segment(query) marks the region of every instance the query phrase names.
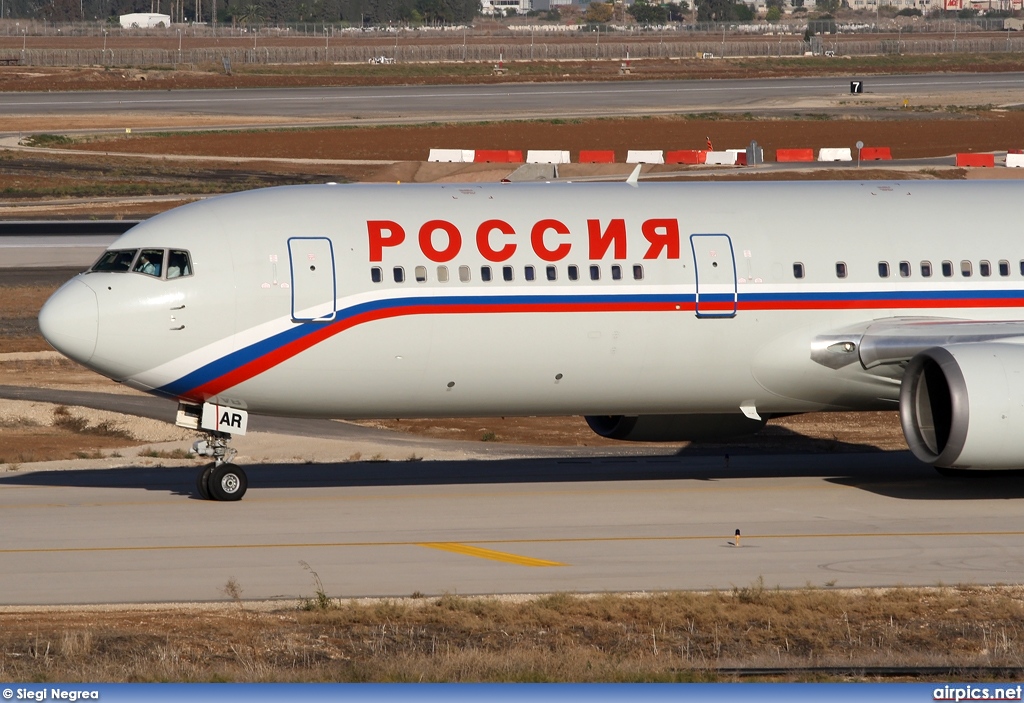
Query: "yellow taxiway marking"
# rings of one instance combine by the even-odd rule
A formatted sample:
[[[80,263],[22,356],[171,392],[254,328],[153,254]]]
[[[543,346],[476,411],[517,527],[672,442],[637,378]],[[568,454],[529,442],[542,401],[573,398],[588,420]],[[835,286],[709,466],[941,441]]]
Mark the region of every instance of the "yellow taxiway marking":
[[[544,567],[565,566],[566,564],[558,562],[538,559],[514,554],[457,543],[443,542],[436,542],[432,543],[419,543],[419,546],[446,551],[486,559],[533,567]]]
[[[147,545],[76,547],[0,548],[0,554],[18,554],[170,551],[302,548],[345,548],[423,546],[443,545],[462,546],[465,550],[478,549],[453,543],[431,543],[408,541],[382,541],[344,542],[300,542],[228,544]],[[846,533],[759,534],[743,535],[743,541],[789,540],[794,539],[903,538],[994,537],[1024,537],[1024,531],[1018,530],[1000,531],[958,531],[870,533],[866,532]],[[492,540],[476,540],[477,544],[501,545],[506,544],[548,544],[711,541],[733,540],[734,534],[705,535],[679,535],[620,537],[519,538]],[[556,562],[548,562],[544,565],[563,565]],[[528,558],[508,555],[519,559]],[[484,553],[490,550],[480,549]],[[495,551],[491,554],[503,554]]]

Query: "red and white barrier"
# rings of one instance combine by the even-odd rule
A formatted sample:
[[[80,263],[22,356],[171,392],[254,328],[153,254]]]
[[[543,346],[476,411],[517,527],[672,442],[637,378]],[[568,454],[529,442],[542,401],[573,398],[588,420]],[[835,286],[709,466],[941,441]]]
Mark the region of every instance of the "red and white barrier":
[[[889,147],[863,147],[860,152],[860,157],[862,161],[881,160],[892,160],[891,151]]]
[[[1006,159],[1006,166],[1012,168],[1024,168],[1024,153],[1011,153],[1013,152],[1007,154]]]
[[[481,163],[523,163],[523,155],[521,151],[515,150],[475,150],[474,162]]]
[[[790,149],[778,149],[776,152],[776,161],[780,163],[789,162],[812,162],[815,160],[813,148],[792,148]]]
[[[469,163],[474,161],[475,154],[474,150],[444,149],[430,149],[428,160],[430,162]]]
[[[645,163],[646,164],[664,164],[664,152],[659,150],[628,150],[626,163],[631,164]]]
[[[611,150],[581,150],[579,156],[579,163],[615,163],[615,152]]]
[[[705,163],[707,151],[702,150],[676,150],[664,152],[665,164],[688,164],[692,165]]]
[[[708,165],[737,165],[737,150],[729,151],[709,151],[706,153],[705,162]]]
[[[851,148],[822,148],[819,150],[818,161],[820,162],[853,161]]]
[[[994,154],[956,153],[956,166],[961,167],[975,167],[990,168],[994,167]]]
[[[565,164],[570,163],[570,151],[548,150],[530,150],[527,152],[526,163],[539,164]]]

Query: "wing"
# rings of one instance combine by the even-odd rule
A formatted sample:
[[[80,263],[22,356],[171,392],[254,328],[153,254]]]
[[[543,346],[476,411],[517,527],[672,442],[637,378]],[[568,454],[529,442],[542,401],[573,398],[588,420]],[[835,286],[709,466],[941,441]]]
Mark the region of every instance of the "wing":
[[[875,320],[865,325],[816,336],[812,346],[811,358],[818,363],[831,368],[840,368],[859,361],[867,370],[882,365],[905,364],[922,351],[935,347],[988,342],[1024,343],[1024,320],[998,321],[961,320],[944,318],[903,317]]]

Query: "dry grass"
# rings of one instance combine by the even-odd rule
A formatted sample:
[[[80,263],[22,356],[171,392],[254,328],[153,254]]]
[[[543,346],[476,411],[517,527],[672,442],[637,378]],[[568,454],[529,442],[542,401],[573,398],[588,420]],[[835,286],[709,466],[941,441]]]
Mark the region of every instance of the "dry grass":
[[[112,423],[108,421],[102,421],[94,425],[90,425],[88,419],[74,414],[65,406],[61,405],[54,408],[53,415],[53,426],[74,433],[132,441],[133,439],[130,434],[118,428]]]
[[[1024,589],[967,587],[850,592],[811,588],[794,591],[768,590],[759,583],[729,592],[664,594],[640,596],[556,594],[524,600],[449,596],[360,602],[328,598],[319,584],[316,598],[302,606],[256,611],[237,598],[223,608],[118,612],[10,613],[0,614],[0,679],[29,681],[636,681],[722,680],[718,667],[753,666],[1022,666],[1024,622]],[[242,586],[233,581],[229,592],[240,594]]]

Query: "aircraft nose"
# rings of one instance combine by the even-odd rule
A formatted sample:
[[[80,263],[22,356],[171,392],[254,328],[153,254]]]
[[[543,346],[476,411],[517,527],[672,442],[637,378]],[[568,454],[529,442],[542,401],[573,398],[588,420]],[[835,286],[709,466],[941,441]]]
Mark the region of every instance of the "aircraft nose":
[[[98,305],[95,293],[92,289],[79,279],[73,279],[53,294],[40,311],[38,319],[40,329],[47,342],[62,354],[84,365],[92,358],[96,348],[98,329]]]

